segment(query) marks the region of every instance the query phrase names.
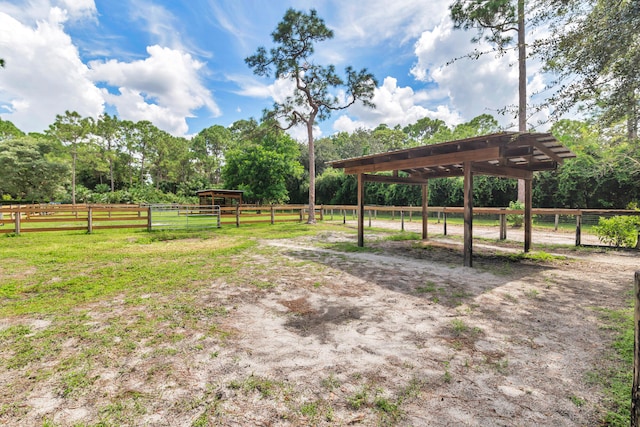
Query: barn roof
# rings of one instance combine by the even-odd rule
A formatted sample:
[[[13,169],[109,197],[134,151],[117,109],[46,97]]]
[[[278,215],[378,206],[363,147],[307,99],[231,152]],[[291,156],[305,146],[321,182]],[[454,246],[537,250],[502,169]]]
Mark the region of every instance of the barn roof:
[[[390,182],[420,183],[430,178],[457,176],[464,175],[464,162],[471,162],[473,173],[527,179],[533,171],[548,170],[554,169],[566,159],[576,156],[549,133],[503,132],[482,136],[388,152],[329,162],[332,167],[344,169],[346,174],[371,173],[389,171],[404,171],[409,177],[394,179],[387,177],[370,180]]]

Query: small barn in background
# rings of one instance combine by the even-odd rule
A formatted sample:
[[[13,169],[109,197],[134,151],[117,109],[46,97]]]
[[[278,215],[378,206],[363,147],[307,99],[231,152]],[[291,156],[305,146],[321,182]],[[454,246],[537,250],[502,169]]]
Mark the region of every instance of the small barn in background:
[[[221,207],[231,207],[237,205],[242,205],[243,190],[209,189],[197,191],[196,193],[199,198],[199,204],[203,206],[212,206],[217,205]]]

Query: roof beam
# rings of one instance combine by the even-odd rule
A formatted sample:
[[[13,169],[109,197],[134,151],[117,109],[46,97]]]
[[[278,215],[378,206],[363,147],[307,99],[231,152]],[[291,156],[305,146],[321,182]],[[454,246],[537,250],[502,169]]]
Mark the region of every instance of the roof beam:
[[[344,168],[345,174],[350,174],[385,171],[400,169],[408,169],[426,167],[431,167],[446,164],[455,164],[467,161],[484,161],[495,160],[501,157],[501,152],[500,147],[492,147],[430,156],[426,157],[412,158],[373,164],[349,166]]]
[[[534,141],[536,142],[533,142],[534,147],[536,148],[553,160],[559,163],[560,164],[562,164],[563,160],[560,156],[559,156],[550,148],[545,146],[543,142],[539,141]]]
[[[427,179],[416,177],[405,177],[382,175],[378,175],[364,174],[363,177],[365,182],[371,182],[393,184],[423,185],[428,183]]]
[[[489,175],[493,176],[502,177],[522,179],[531,179],[533,175],[533,172],[526,170],[515,168],[503,166],[493,166],[488,164],[472,163],[472,172],[476,174],[483,175]]]

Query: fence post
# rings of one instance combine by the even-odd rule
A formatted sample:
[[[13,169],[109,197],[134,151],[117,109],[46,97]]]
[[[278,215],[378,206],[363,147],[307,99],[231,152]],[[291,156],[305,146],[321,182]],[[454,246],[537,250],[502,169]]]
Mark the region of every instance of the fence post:
[[[343,224],[346,224],[346,210],[343,209]]]
[[[240,225],[240,205],[238,204],[236,204],[236,227],[239,227]]]
[[[334,210],[335,209],[331,208],[331,219],[333,222],[334,217],[333,219],[334,215]]]
[[[92,206],[89,206],[87,212],[87,229],[88,233],[92,233],[93,229]]]
[[[369,228],[371,228],[372,224],[371,210],[368,210],[368,214]]]
[[[404,220],[404,212],[401,208],[400,212],[401,220],[401,231],[405,231]]]
[[[499,239],[502,240],[506,240],[507,236],[507,227],[506,214],[501,212],[500,217],[500,234]],[[507,210],[505,208],[501,208],[501,211]]]
[[[446,211],[444,212],[443,213],[443,229],[444,233],[443,233],[446,237],[447,233],[447,215]]]
[[[150,206],[148,206],[147,211],[147,231],[150,232],[152,231],[152,207]],[[138,213],[139,217],[141,215],[141,211],[139,208]]]
[[[554,227],[554,231],[556,231],[558,230],[559,222],[559,214],[555,214]]]
[[[271,225],[274,225],[275,223],[275,211],[273,203],[271,206]]]
[[[631,408],[631,427],[640,427],[640,341],[640,271],[635,271],[634,292],[635,299],[634,310],[634,355],[633,376]]]
[[[581,233],[582,217],[579,213],[577,216],[576,214],[576,233],[575,246],[581,246]]]
[[[217,209],[214,207],[217,213],[216,212],[217,218],[217,228],[221,228],[221,211],[220,206],[217,206]]]
[[[14,230],[16,235],[20,235],[21,221],[21,214],[19,206],[18,206],[17,210],[15,213],[14,221],[15,226],[15,230]]]

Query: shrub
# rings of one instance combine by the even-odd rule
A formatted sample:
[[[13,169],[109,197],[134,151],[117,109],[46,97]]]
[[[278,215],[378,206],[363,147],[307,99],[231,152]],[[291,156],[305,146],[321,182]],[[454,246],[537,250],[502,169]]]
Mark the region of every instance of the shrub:
[[[512,224],[513,227],[522,227],[524,220],[523,214],[507,214],[507,221]],[[523,202],[517,201],[510,201],[508,209],[511,210],[523,210],[525,206]]]
[[[600,217],[598,224],[595,228],[598,238],[600,242],[618,247],[636,247],[638,236],[638,231],[640,228],[640,218],[633,216],[614,216],[610,218]]]

